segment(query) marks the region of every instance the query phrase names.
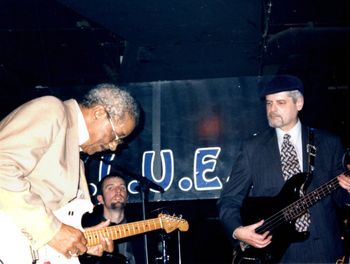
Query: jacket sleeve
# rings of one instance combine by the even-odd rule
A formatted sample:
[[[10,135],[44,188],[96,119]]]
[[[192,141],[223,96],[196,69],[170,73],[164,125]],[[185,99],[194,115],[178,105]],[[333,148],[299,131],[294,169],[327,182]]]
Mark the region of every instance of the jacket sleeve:
[[[59,100],[53,97],[45,97],[45,99],[38,99],[29,102],[16,109],[3,120],[0,122],[0,210],[11,218],[11,219],[31,242],[34,248],[39,248],[50,240],[58,231],[61,225],[60,221],[58,221],[51,210],[47,208],[41,198],[35,191],[35,186],[38,182],[39,178],[34,175],[30,175],[33,170],[62,128],[65,121],[64,119],[63,108]]]
[[[219,216],[220,220],[223,225],[226,232],[230,239],[234,239],[232,238],[233,232],[237,227],[241,226],[241,222],[240,211],[243,200],[246,196],[250,188],[251,184],[251,175],[248,164],[247,157],[244,150],[241,150],[234,162],[230,176],[227,182],[225,183],[219,199],[217,203],[218,208],[219,212]],[[236,241],[232,240],[230,241],[234,243]]]

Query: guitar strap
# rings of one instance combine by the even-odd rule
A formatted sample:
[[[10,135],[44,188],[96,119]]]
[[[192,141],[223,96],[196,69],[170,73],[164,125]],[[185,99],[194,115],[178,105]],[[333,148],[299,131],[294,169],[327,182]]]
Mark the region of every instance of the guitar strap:
[[[316,150],[317,150],[316,146],[314,144],[314,133],[315,129],[310,127],[308,129],[308,142],[307,146],[308,160],[308,174],[311,175],[311,174],[314,170],[314,166],[316,154]]]

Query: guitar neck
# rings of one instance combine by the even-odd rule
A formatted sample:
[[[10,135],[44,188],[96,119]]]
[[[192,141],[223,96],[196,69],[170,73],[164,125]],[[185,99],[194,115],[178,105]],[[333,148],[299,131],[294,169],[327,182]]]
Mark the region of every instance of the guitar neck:
[[[327,196],[335,190],[340,186],[337,177],[333,178],[333,179],[314,190],[312,192],[308,193],[285,209],[289,210],[290,209],[294,209],[299,215],[297,216],[299,216],[304,213],[306,209],[307,209],[322,199]],[[348,170],[342,173],[348,177],[350,174],[350,170]]]
[[[333,179],[321,186],[309,193],[308,193],[290,205],[284,209],[283,208],[284,217],[285,215],[285,220],[288,221],[293,220],[304,214],[307,209],[322,199],[327,196],[339,187],[339,183],[336,177]]]
[[[306,212],[308,208],[315,204],[322,199],[327,196],[339,187],[339,183],[337,177],[333,178],[333,179],[314,190],[306,194],[291,204],[270,217],[266,219],[263,225],[256,229],[256,232],[261,234],[265,232],[273,229],[284,223],[292,221],[296,219],[302,215]],[[348,176],[350,174],[350,170],[343,173]]]
[[[84,235],[88,242],[87,245],[92,246],[100,244],[100,237],[106,237],[115,240],[124,238],[144,233],[160,229],[162,229],[162,221],[158,218],[151,219],[118,225],[112,226],[107,227],[99,229],[84,231]]]

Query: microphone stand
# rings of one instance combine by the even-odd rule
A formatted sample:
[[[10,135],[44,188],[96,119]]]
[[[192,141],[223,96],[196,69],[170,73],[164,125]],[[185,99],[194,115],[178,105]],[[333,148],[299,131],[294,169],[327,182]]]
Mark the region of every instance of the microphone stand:
[[[150,180],[146,177],[136,174],[118,166],[114,166],[114,168],[126,175],[127,175],[134,179],[138,182],[138,187],[137,185],[136,190],[140,192],[141,196],[142,206],[142,214],[143,220],[146,220],[146,202],[148,202],[148,198],[149,190],[152,189],[158,191],[162,193],[164,192],[164,189]],[[144,234],[144,242],[145,258],[146,264],[149,264],[148,249],[147,234]]]
[[[168,238],[164,231],[161,234],[162,251],[162,256],[159,258],[161,259],[163,264],[168,264],[169,262],[169,255],[167,253],[167,245],[166,243]]]
[[[147,178],[133,173],[126,174],[137,180],[139,185],[135,189],[140,192],[141,196],[142,206],[142,214],[143,220],[146,220],[146,202],[148,202],[148,199],[149,189],[153,189],[159,191],[163,193],[164,189],[160,186],[151,181]],[[148,251],[147,234],[144,234],[144,242],[145,258],[146,264],[148,264],[149,260],[148,255]]]
[[[147,185],[144,181],[138,181],[139,185],[137,189],[140,191],[142,204],[142,216],[143,220],[146,220],[146,201],[148,202],[149,187]],[[147,264],[149,263],[148,250],[148,243],[147,236],[146,232],[143,236],[144,240],[145,262]]]
[[[162,193],[164,192],[164,189],[160,186],[156,184],[152,181],[145,177],[126,170],[125,168],[121,168],[120,166],[114,165],[111,164],[114,170],[116,168],[116,172],[122,175],[127,175],[134,179],[138,182],[138,186],[135,189],[140,192],[142,204],[142,216],[143,220],[146,220],[146,202],[148,202],[148,198],[149,190],[152,189],[158,191]],[[150,263],[149,262],[148,251],[148,246],[147,235],[146,233],[143,235],[144,239],[145,263],[146,264]]]

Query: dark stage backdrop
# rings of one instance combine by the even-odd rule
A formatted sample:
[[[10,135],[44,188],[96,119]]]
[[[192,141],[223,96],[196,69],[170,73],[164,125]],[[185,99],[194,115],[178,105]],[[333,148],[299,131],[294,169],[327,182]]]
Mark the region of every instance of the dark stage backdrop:
[[[246,77],[198,80],[164,81],[141,83],[134,83],[123,85],[137,100],[141,104],[142,112],[139,126],[126,143],[120,147],[116,153],[85,157],[85,165],[92,195],[96,195],[96,183],[108,173],[121,173],[126,177],[130,194],[128,202],[138,202],[142,199],[139,191],[137,177],[145,177],[163,188],[163,193],[153,189],[149,190],[148,201],[165,201],[209,199],[218,198],[223,185],[227,179],[234,162],[240,142],[245,138],[267,127],[264,103],[259,96],[262,80],[255,76]]]

